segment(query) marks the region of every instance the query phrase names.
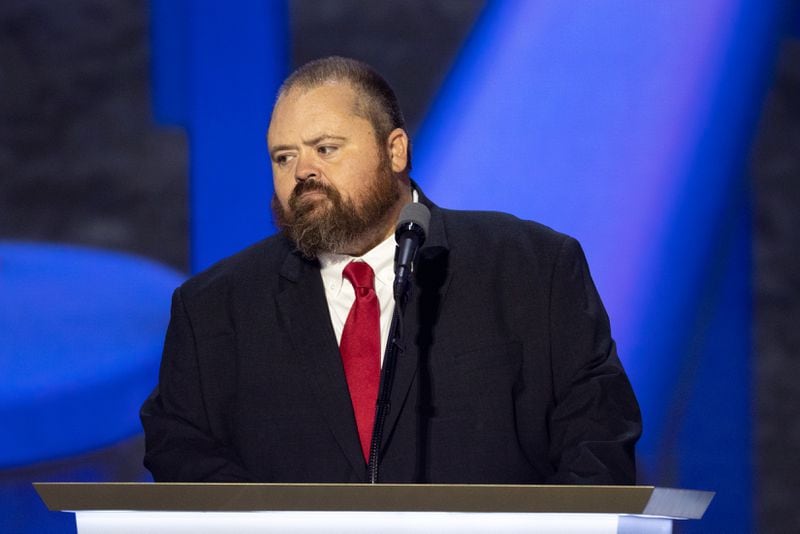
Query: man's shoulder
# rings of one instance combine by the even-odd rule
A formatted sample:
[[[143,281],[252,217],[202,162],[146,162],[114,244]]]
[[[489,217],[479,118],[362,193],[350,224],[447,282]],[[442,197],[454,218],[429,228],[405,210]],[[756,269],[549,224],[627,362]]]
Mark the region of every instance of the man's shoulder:
[[[184,282],[181,289],[185,296],[195,295],[211,290],[228,288],[239,285],[245,285],[279,272],[288,255],[293,250],[290,242],[280,234],[275,234],[217,262]]]
[[[459,247],[463,245],[472,246],[476,245],[505,248],[512,247],[521,250],[529,250],[541,252],[551,251],[555,253],[567,242],[575,242],[573,238],[539,222],[522,219],[509,213],[494,211],[473,211],[440,209],[448,239],[452,246]]]

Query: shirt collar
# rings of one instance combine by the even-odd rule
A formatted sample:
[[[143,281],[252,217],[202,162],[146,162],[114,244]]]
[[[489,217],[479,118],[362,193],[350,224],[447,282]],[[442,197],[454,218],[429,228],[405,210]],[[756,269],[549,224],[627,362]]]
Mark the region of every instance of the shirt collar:
[[[318,257],[321,267],[321,275],[326,288],[332,290],[336,295],[341,290],[343,279],[342,271],[352,261],[363,261],[369,264],[375,274],[376,285],[381,284],[391,287],[394,281],[394,273],[395,237],[393,234],[361,256],[357,257],[344,254],[328,253],[320,253]]]

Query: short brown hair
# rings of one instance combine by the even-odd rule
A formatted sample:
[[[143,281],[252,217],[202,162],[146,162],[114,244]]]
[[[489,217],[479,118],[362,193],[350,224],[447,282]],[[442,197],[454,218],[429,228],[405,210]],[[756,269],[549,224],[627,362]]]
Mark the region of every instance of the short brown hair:
[[[384,144],[391,131],[397,128],[406,129],[406,124],[395,93],[387,81],[370,66],[358,60],[337,56],[331,56],[310,61],[297,69],[284,81],[278,92],[279,97],[295,88],[310,89],[332,81],[349,83],[357,93],[358,97],[354,113],[370,121],[373,127],[379,146]],[[406,171],[411,170],[411,155],[409,146]]]

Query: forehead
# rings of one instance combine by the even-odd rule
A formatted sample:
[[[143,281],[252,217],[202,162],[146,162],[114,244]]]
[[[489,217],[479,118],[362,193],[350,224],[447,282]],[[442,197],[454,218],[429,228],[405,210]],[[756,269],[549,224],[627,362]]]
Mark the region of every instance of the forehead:
[[[268,139],[271,144],[282,138],[297,135],[304,136],[313,135],[314,130],[343,133],[356,128],[360,130],[365,128],[372,129],[371,122],[356,114],[357,94],[351,86],[345,83],[332,82],[308,89],[304,88],[294,88],[280,96],[274,107],[268,133]]]

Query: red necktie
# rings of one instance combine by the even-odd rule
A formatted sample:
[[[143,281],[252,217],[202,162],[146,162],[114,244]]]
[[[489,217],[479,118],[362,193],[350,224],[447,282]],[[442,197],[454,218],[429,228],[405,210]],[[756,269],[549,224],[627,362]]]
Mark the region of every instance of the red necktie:
[[[368,462],[380,375],[380,310],[377,296],[374,290],[374,272],[366,262],[350,262],[343,271],[343,276],[354,286],[356,298],[345,323],[340,344],[340,351],[351,399],[364,458]]]

